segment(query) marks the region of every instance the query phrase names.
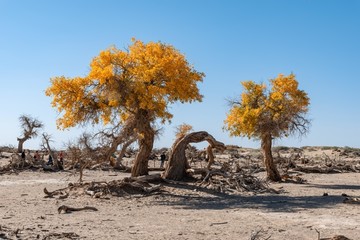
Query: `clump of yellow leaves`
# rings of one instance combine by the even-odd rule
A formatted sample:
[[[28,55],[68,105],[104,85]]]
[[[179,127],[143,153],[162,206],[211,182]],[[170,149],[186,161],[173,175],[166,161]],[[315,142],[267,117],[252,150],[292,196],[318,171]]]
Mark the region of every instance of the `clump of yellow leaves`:
[[[264,84],[257,84],[252,81],[242,82],[244,90],[238,104],[234,103],[225,121],[225,129],[229,131],[232,136],[242,136],[259,138],[265,133],[269,133],[274,137],[286,136],[299,130],[305,129],[308,122],[303,115],[308,112],[309,99],[307,95],[304,91],[298,89],[298,84],[293,73],[287,76],[281,74],[274,79],[270,79],[271,89],[269,92]]]
[[[133,39],[133,44],[125,51],[113,47],[103,51],[91,61],[89,74],[84,77],[67,78],[63,76],[51,78],[51,85],[46,91],[46,95],[52,97],[52,106],[63,113],[57,123],[59,128],[68,128],[84,122],[97,123],[101,121],[106,124],[116,119],[125,120],[129,114],[134,115],[141,110],[149,113],[153,119],[159,118],[163,121],[171,120],[172,116],[167,107],[171,103],[178,101],[183,102],[201,101],[202,97],[196,84],[202,81],[204,74],[195,70],[180,52],[170,45],[159,42],[150,42],[146,44],[141,41]]]
[[[184,123],[176,127],[175,135],[176,139],[182,138],[183,137],[188,134],[192,131],[193,131],[193,127],[191,125]]]

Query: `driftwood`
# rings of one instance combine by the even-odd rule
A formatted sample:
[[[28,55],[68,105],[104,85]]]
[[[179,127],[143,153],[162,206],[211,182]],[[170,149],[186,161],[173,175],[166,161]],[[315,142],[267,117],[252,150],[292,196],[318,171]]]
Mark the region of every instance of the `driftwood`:
[[[188,169],[187,173],[196,174],[201,174],[203,177],[201,183],[198,185],[208,188],[225,193],[242,192],[252,192],[261,193],[270,192],[279,194],[279,192],[269,187],[266,181],[260,179],[252,175],[243,172],[239,172],[235,173],[226,171],[222,169],[216,169],[212,170],[204,169]]]
[[[349,165],[331,166],[301,166],[297,165],[293,170],[306,173],[321,173],[325,174],[334,173],[353,172],[359,172],[359,170]]]
[[[138,177],[131,177],[125,178],[121,180],[116,180],[108,182],[100,182],[78,183],[70,183],[68,187],[60,189],[53,191],[49,191],[44,187],[45,198],[51,198],[56,196],[60,199],[63,199],[67,197],[72,193],[88,195],[95,198],[100,198],[100,197],[109,195],[114,196],[122,196],[126,197],[130,195],[136,194],[147,195],[161,190],[162,184],[152,184],[155,183],[159,183],[164,182],[160,176],[160,173],[155,175],[150,175]]]
[[[69,196],[68,189],[69,188],[64,188],[53,191],[48,191],[45,186],[44,190],[45,196],[46,194],[45,198],[53,198],[55,196],[59,196],[59,199],[64,199],[68,197]]]
[[[70,213],[76,211],[90,210],[94,211],[98,211],[98,209],[94,207],[87,206],[79,208],[70,207],[65,205],[63,205],[58,208],[58,212],[59,214],[64,213]]]
[[[62,233],[50,233],[43,237],[42,240],[61,239],[80,239],[80,236],[77,234],[73,232],[64,232]]]
[[[308,181],[298,176],[288,175],[290,174],[285,174],[281,176],[282,182],[289,183],[291,183],[302,184],[307,182]]]

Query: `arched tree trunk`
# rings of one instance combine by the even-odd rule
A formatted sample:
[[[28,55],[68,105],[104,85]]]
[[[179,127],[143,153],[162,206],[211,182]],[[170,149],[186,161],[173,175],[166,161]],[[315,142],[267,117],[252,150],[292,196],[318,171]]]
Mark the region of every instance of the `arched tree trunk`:
[[[171,149],[168,163],[162,177],[166,179],[175,180],[181,180],[187,176],[186,171],[189,167],[189,165],[185,155],[185,151],[189,143],[196,143],[200,142],[205,141],[209,142],[211,148],[216,148],[224,150],[225,146],[223,143],[216,141],[213,136],[204,131],[194,132],[184,136],[176,140]]]
[[[267,174],[267,176],[269,180],[278,182],[281,181],[281,177],[273,160],[272,153],[272,149],[271,151],[272,145],[272,138],[270,134],[266,134],[262,136],[261,142],[261,146],[264,158],[264,163],[266,168]]]

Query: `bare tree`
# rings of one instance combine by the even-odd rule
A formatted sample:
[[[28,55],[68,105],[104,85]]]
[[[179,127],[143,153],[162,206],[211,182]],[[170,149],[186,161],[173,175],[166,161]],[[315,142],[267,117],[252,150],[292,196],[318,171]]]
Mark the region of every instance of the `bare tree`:
[[[53,141],[51,135],[47,134],[48,133],[43,133],[42,136],[42,147],[47,150],[49,154],[53,160],[53,170],[58,170],[59,168],[59,164],[57,160],[57,156],[54,153],[54,151],[49,143]]]
[[[38,130],[42,128],[44,126],[42,122],[37,119],[30,117],[32,116],[25,115],[21,115],[19,118],[20,123],[22,130],[22,136],[17,138],[18,144],[18,151],[19,153],[23,151],[23,145],[25,141],[34,137],[37,137],[39,133]]]

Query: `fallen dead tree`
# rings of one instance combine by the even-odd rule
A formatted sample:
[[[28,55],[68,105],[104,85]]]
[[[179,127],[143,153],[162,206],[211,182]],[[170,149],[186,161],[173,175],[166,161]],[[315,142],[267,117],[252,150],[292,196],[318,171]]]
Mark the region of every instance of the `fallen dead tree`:
[[[11,173],[16,173],[20,171],[31,169],[42,169],[43,167],[43,162],[40,160],[35,160],[30,154],[26,155],[25,159],[22,159],[19,154],[13,153],[10,158],[9,163],[1,167],[0,168],[0,174]]]
[[[200,186],[217,191],[224,193],[254,192],[255,193],[279,193],[277,190],[270,188],[267,181],[259,178],[253,175],[243,172],[229,172],[222,169],[218,169],[210,170],[204,168],[202,169],[188,169],[188,173],[193,175],[197,174],[201,174],[203,177],[199,185]]]
[[[358,166],[344,165],[340,165],[326,166],[322,165],[312,166],[302,166],[298,165],[292,170],[305,173],[321,173],[325,174],[334,173],[355,172],[360,172],[360,168]]]
[[[163,182],[159,174],[157,175],[151,175],[139,177],[128,177],[121,180],[115,180],[108,182],[98,182],[76,183],[70,183],[68,187],[52,191],[48,191],[45,187],[45,190],[44,188],[45,198],[51,198],[56,197],[60,199],[64,199],[70,195],[88,195],[95,198],[110,196],[126,197],[134,194],[147,195],[156,192],[160,191],[162,186],[161,184],[153,184]]]

